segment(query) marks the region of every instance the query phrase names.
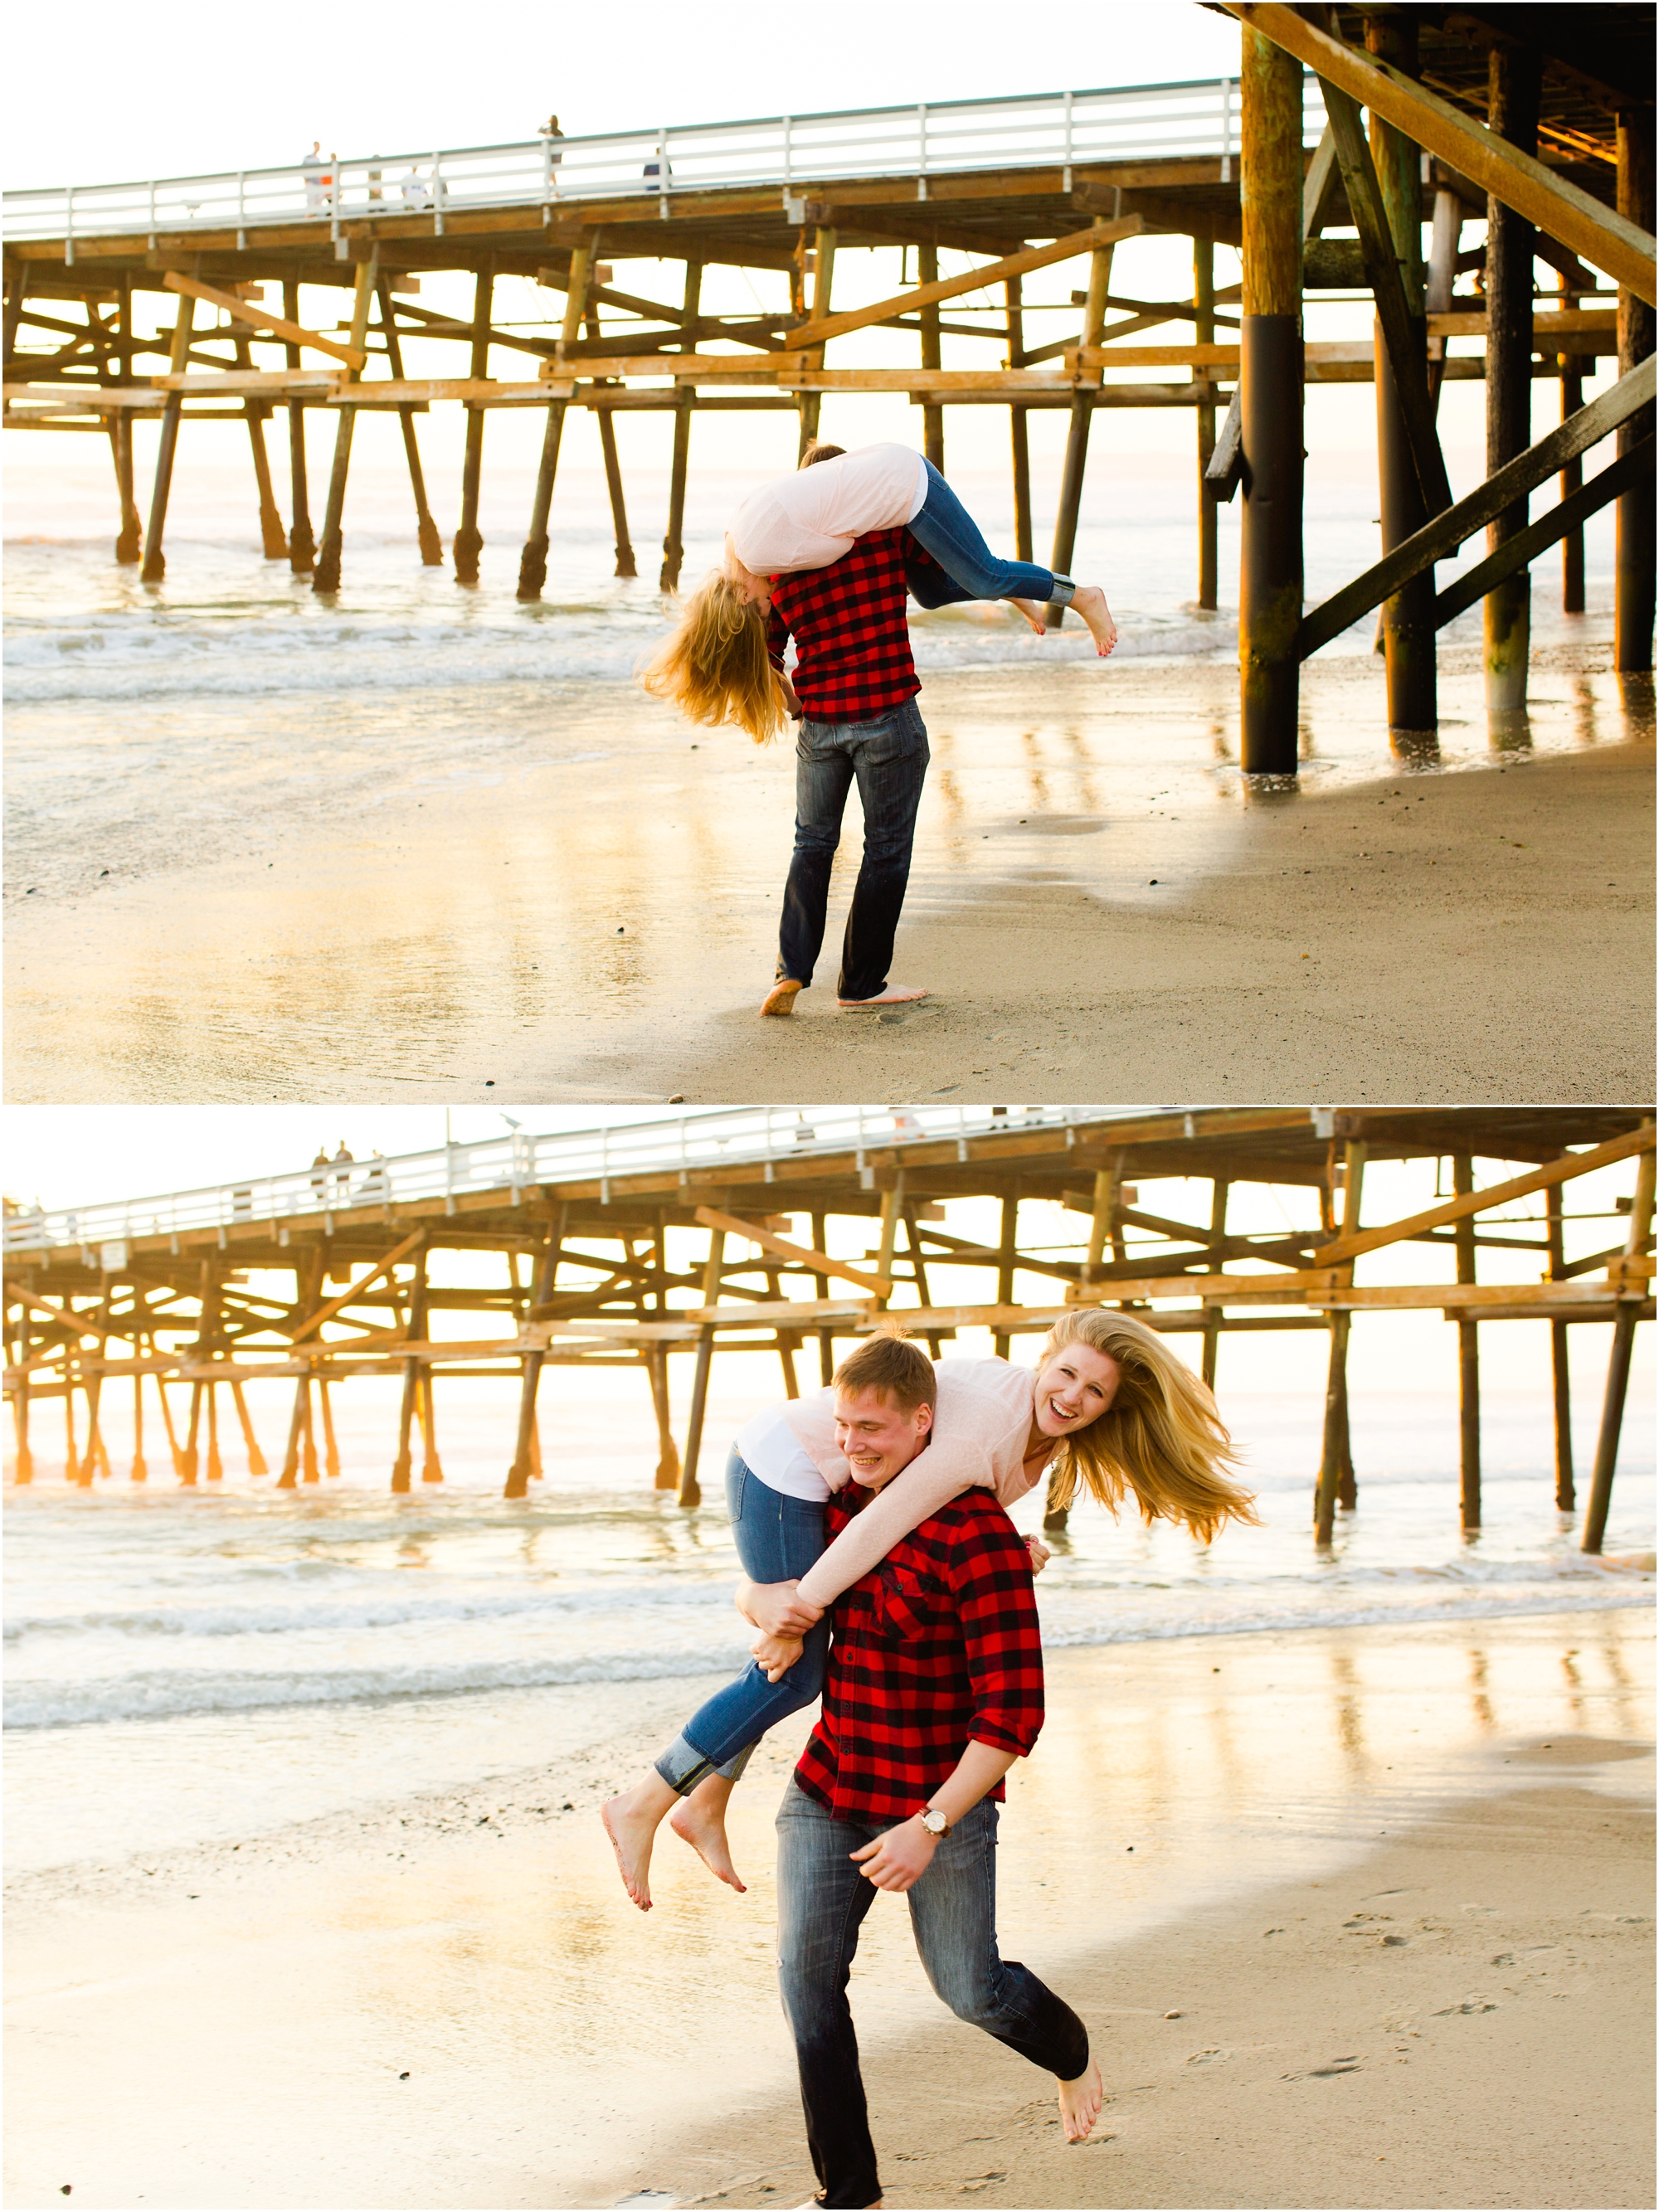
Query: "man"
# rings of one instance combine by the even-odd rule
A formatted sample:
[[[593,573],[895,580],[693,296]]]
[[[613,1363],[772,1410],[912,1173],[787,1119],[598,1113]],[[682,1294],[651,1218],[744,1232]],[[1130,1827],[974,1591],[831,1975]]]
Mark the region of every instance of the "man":
[[[849,788],[856,777],[864,813],[864,853],[843,940],[837,1000],[842,1009],[878,1007],[921,999],[926,991],[890,984],[887,973],[907,885],[916,815],[929,757],[908,630],[906,563],[909,533],[902,528],[869,532],[831,566],[781,575],[769,580],[766,644],[794,714],[798,713],[796,841],[785,893],[776,980],[761,1010],[766,1015],[788,1015],[800,990],[810,986],[825,925],[830,876]],[[798,649],[793,684],[784,672],[783,653],[792,632]]]
[[[860,1925],[878,1888],[908,1894],[916,1945],[933,1989],[952,2010],[1055,2075],[1066,2138],[1085,2140],[1098,2117],[1103,2091],[1082,2021],[1027,1968],[999,1955],[994,1920],[994,1849],[1004,1774],[1033,1747],[1043,1720],[1042,1652],[1028,1551],[992,1492],[975,1486],[923,1522],[837,1602],[822,1711],[779,1810],[780,1976],[784,2007],[796,2044],[809,2144],[823,2208],[875,2206],[882,2196],[846,1989]],[[828,1504],[825,1533],[832,1537],[922,1449],[931,1427],[936,1378],[920,1346],[878,1338],[860,1352],[861,1388],[839,1389],[836,1434],[854,1480]]]

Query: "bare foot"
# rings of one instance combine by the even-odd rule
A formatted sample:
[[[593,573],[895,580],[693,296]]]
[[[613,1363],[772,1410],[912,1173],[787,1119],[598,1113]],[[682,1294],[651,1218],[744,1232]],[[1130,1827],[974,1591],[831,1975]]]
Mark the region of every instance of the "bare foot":
[[[617,1796],[601,1806],[601,1819],[614,1849],[622,1878],[629,1898],[642,1911],[648,1911],[653,1905],[648,1886],[648,1870],[657,1820],[634,1803],[630,1796]]]
[[[1092,2059],[1084,2075],[1058,2083],[1058,2105],[1067,2142],[1080,2142],[1087,2139],[1099,2117],[1103,2098],[1103,2088],[1098,2066]]]
[[[1095,640],[1098,654],[1103,657],[1110,654],[1118,640],[1117,628],[1111,616],[1103,591],[1098,586],[1079,586],[1075,591],[1070,605],[1085,622]]]
[[[1041,637],[1047,635],[1046,608],[1043,605],[1024,599],[1011,597],[1006,603],[1017,610],[1032,629]]]
[[[919,1000],[929,995],[925,989],[890,985],[883,993],[868,999],[851,1000],[842,999],[837,1001],[842,1011],[879,1007]]]
[[[803,986],[793,979],[783,978],[775,983],[763,1001],[760,1011],[763,1016],[788,1016],[793,1014],[796,997]]]
[[[693,1848],[716,1878],[744,1894],[747,1888],[738,1876],[732,1862],[722,1810],[707,1811],[698,1804],[695,1792],[690,1799],[684,1799],[671,1815],[669,1824],[673,1832]]]

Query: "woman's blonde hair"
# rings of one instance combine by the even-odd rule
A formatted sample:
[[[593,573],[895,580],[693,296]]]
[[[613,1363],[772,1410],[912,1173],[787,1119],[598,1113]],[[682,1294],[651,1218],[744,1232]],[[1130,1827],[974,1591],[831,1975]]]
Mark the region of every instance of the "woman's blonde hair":
[[[1085,1344],[1115,1361],[1120,1377],[1112,1404],[1094,1420],[1061,1442],[1051,1466],[1050,1506],[1068,1506],[1081,1485],[1115,1516],[1127,1487],[1133,1491],[1145,1522],[1163,1518],[1184,1524],[1194,1537],[1207,1543],[1229,1520],[1258,1524],[1253,1497],[1224,1471],[1236,1462],[1231,1441],[1208,1388],[1169,1349],[1157,1332],[1130,1316],[1103,1308],[1081,1308],[1057,1321],[1042,1346],[1038,1371],[1068,1345]]]
[[[787,720],[784,692],[767,649],[765,618],[720,570],[712,570],[688,597],[673,634],[639,672],[638,680],[648,693],[673,705],[691,721],[710,727],[736,722],[758,745],[774,738]]]

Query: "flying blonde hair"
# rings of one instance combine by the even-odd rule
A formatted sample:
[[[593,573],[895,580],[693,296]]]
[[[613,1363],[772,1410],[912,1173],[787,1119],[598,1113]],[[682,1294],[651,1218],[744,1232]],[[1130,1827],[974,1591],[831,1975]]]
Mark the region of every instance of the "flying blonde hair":
[[[721,570],[710,571],[686,599],[678,623],[667,641],[639,672],[638,679],[645,691],[673,705],[692,722],[711,727],[735,722],[759,745],[774,739],[787,719],[784,691],[767,649],[765,621],[756,604],[745,600]]]
[[[1115,1516],[1127,1488],[1133,1491],[1142,1517],[1148,1523],[1160,1518],[1184,1524],[1194,1537],[1207,1544],[1229,1520],[1259,1526],[1253,1495],[1231,1479],[1226,1470],[1237,1462],[1231,1439],[1208,1389],[1146,1323],[1117,1311],[1091,1306],[1069,1312],[1055,1323],[1042,1347],[1038,1371],[1069,1344],[1085,1344],[1115,1361],[1121,1376],[1112,1405],[1085,1427],[1061,1441],[1051,1465],[1049,1502],[1055,1508],[1070,1504],[1080,1484]]]

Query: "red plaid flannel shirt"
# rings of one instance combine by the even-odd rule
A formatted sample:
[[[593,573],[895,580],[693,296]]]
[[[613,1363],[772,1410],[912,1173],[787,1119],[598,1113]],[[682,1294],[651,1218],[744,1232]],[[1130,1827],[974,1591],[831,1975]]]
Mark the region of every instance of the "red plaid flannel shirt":
[[[1000,1504],[982,1487],[959,1495],[916,1528],[838,1601],[821,1716],[794,1772],[799,1786],[842,1820],[863,1822],[902,1820],[919,1811],[954,1770],[970,1740],[1027,1756],[1036,1743],[1044,1717],[1042,1656],[1029,1552]],[[851,1484],[826,1505],[826,1538],[839,1533],[869,1493]]]
[[[815,720],[857,720],[872,718],[916,693],[921,688],[912,659],[908,626],[905,559],[909,533],[899,528],[866,534],[841,559],[822,569],[788,574],[772,579],[767,648],[781,673],[786,639],[793,633],[799,657],[792,680],[803,707]]]

